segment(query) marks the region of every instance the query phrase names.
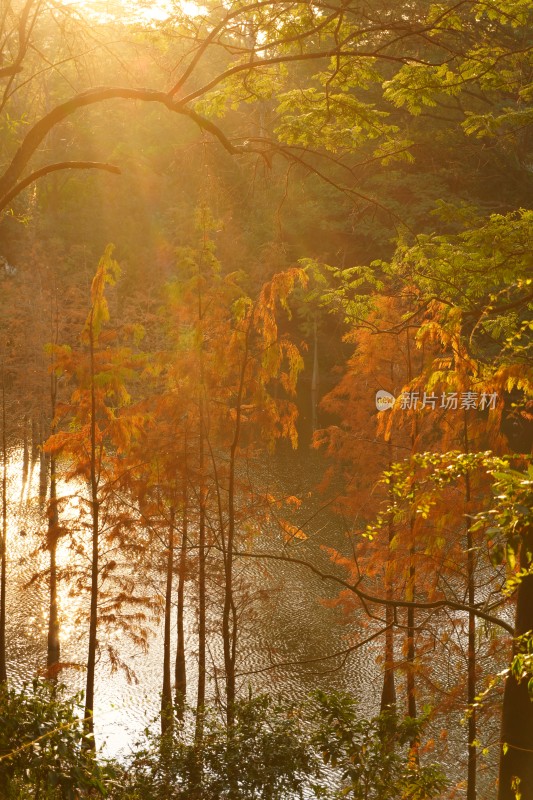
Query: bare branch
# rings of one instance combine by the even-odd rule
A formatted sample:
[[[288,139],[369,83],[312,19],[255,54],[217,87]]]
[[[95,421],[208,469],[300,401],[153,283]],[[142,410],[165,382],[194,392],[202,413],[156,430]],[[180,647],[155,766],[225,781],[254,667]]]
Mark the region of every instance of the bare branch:
[[[473,613],[480,618],[502,628],[513,636],[514,632],[512,625],[484,611],[478,606],[471,606],[467,604],[445,599],[426,602],[400,600],[373,596],[362,590],[356,585],[352,584],[333,574],[323,572],[313,564],[305,560],[288,556],[265,553],[255,553],[238,551],[235,555],[252,558],[276,560],[305,567],[324,580],[334,582],[352,592],[363,602],[379,605],[389,606],[395,608],[410,608],[430,610],[436,610],[445,608],[468,613]]]
[[[0,210],[4,208],[20,193],[26,188],[40,178],[46,175],[57,171],[64,170],[94,169],[101,170],[116,174],[121,174],[121,170],[116,166],[108,163],[87,161],[65,161],[48,165],[33,172],[13,187],[5,196],[0,198]]]

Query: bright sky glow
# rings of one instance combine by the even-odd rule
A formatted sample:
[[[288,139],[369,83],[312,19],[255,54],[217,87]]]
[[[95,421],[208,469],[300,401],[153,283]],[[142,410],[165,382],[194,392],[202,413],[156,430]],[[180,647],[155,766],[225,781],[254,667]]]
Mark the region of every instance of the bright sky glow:
[[[63,0],[63,4],[77,8],[84,11],[90,16],[97,17],[100,22],[119,21],[163,21],[167,19],[179,9],[187,16],[194,17],[205,12],[206,8],[191,0],[182,0],[178,3],[170,0],[133,0]]]

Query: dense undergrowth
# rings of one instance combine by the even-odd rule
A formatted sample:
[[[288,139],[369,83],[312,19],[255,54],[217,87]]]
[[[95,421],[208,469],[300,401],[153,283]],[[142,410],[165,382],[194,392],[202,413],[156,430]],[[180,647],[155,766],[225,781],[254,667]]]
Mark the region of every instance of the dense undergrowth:
[[[4,689],[0,696],[0,787],[4,800],[76,800],[83,797],[107,797],[114,800],[269,800],[302,797],[332,799],[347,797],[356,800],[421,800],[437,797],[446,785],[445,776],[437,765],[419,765],[410,755],[410,743],[418,737],[422,721],[408,718],[401,720],[391,711],[369,720],[359,718],[355,700],[346,694],[315,692],[299,705],[277,701],[265,694],[236,703],[234,724],[229,731],[215,705],[206,708],[201,718],[191,710],[184,713],[163,737],[147,728],[144,739],[122,763],[95,756],[91,737],[84,732],[81,697],[66,697],[64,688],[36,680],[19,690]]]

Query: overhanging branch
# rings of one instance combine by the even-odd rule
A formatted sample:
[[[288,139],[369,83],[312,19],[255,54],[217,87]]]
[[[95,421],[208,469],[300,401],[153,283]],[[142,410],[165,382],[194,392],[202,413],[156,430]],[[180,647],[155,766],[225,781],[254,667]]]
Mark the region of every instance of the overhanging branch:
[[[189,118],[202,129],[215,136],[225,149],[232,154],[245,151],[254,151],[250,148],[233,145],[219,127],[183,104],[172,99],[166,92],[145,88],[109,87],[104,86],[90,89],[80,93],[56,107],[37,122],[26,135],[0,180],[0,212],[5,209],[10,200],[24,188],[38,177],[38,171],[20,181],[24,170],[46,136],[55,126],[80,109],[112,99],[121,99],[160,103],[169,110]],[[117,167],[108,171],[118,171]],[[88,164],[91,162],[79,162]]]
[[[504,621],[484,611],[480,607],[445,599],[426,602],[399,600],[373,596],[362,590],[358,586],[354,585],[331,573],[325,573],[314,565],[305,560],[288,556],[265,553],[235,552],[236,556],[280,561],[305,567],[322,579],[334,582],[354,593],[362,602],[397,608],[412,608],[424,610],[436,610],[444,608],[471,613],[484,620],[500,627],[507,631],[510,635],[514,635],[514,628]]]
[[[96,169],[116,174],[121,174],[121,170],[116,166],[108,163],[87,161],[65,161],[47,165],[33,172],[13,187],[5,196],[0,198],[0,210],[4,208],[20,193],[30,185],[42,177],[54,172],[62,170]]]

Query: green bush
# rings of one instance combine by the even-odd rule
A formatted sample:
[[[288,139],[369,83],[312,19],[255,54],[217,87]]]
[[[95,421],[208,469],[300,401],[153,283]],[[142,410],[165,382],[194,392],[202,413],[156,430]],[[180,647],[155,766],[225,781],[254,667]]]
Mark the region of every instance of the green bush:
[[[206,710],[202,718],[203,735],[195,737],[196,715],[190,710],[183,721],[175,719],[169,732],[163,737],[147,730],[144,743],[137,748],[126,764],[97,763],[90,741],[84,735],[80,696],[64,700],[62,689],[37,680],[17,691],[0,686],[0,800],[75,800],[105,796],[111,800],[293,800],[297,797],[362,800],[431,800],[445,788],[446,780],[437,766],[417,766],[409,756],[409,741],[419,734],[423,721],[396,718],[391,712],[369,720],[359,719],[355,700],[346,694],[317,692],[304,704],[275,703],[271,697],[263,695],[235,704],[235,723],[229,731],[214,707]]]
[[[265,695],[235,705],[235,727],[229,732],[212,710],[205,716],[202,743],[194,740],[194,715],[185,723],[176,723],[171,733],[164,737],[149,735],[145,746],[136,752],[124,773],[122,787],[111,792],[113,800],[264,800],[291,800],[296,797],[311,796],[328,800],[430,800],[446,788],[446,778],[436,765],[418,767],[409,756],[409,741],[419,734],[423,721],[405,719],[401,721],[391,712],[368,720],[358,718],[356,703],[350,696],[340,693],[327,694],[318,692],[302,706],[276,704]]]
[[[211,710],[205,711],[204,728],[201,744],[193,738],[194,722],[190,717],[187,723],[176,722],[165,738],[149,734],[146,746],[136,752],[124,775],[122,788],[114,790],[110,795],[116,800],[220,800],[227,798],[262,800],[279,800],[290,797],[301,796],[309,774],[317,772],[317,763],[309,747],[301,719],[291,706],[275,705],[269,697],[263,695],[248,701],[237,702],[235,709],[235,724],[229,734],[220,717]]]
[[[356,703],[352,697],[343,693],[326,694],[317,691],[314,695],[316,706],[316,727],[311,737],[311,744],[319,750],[325,763],[332,766],[339,778],[340,788],[331,792],[325,791],[327,798],[349,798],[356,800],[431,800],[446,788],[447,780],[437,765],[418,766],[415,759],[409,754],[409,742],[417,738],[426,719],[422,718],[415,720],[408,717],[400,720],[392,710],[369,720],[358,718]],[[316,786],[317,794],[322,794],[322,790]]]
[[[93,796],[105,795],[105,778],[83,733],[82,719],[83,711],[79,696],[62,700],[62,688],[35,679],[31,684],[25,684],[20,690],[10,689],[4,685],[0,686],[0,797],[5,800],[78,800],[80,791],[91,792]]]

